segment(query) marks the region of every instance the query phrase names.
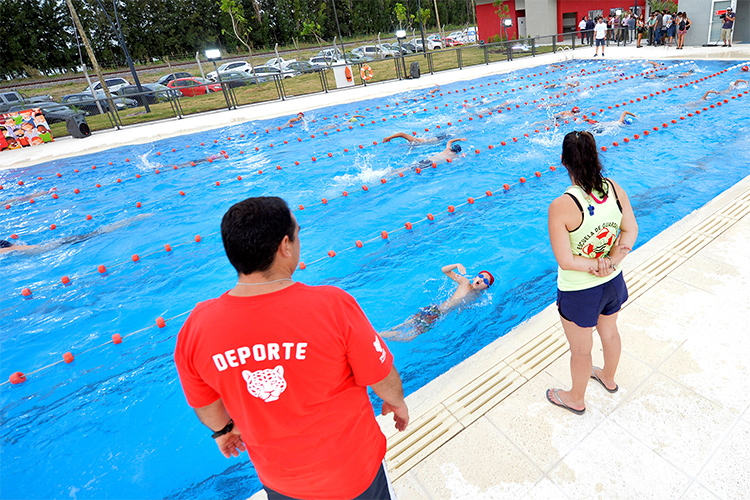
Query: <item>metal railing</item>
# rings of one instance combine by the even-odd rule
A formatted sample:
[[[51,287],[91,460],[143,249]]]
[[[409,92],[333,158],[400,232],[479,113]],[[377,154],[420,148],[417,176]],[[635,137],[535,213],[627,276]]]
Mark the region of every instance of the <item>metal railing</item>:
[[[461,70],[466,67],[501,63],[524,57],[535,57],[539,54],[562,51],[567,61],[566,51],[571,52],[575,50],[593,44],[593,33],[572,30],[567,32],[527,38],[466,45],[393,56],[348,64],[351,68],[354,87],[358,87],[411,78],[409,69],[414,61],[420,62],[420,72],[432,74],[448,70]],[[277,100],[283,101],[294,96],[333,92],[340,89],[330,85],[329,77],[332,70],[346,64],[340,63],[321,68],[314,68],[307,72],[295,75],[293,82],[304,81],[304,85],[296,84],[291,94],[285,80],[290,74],[268,74],[259,79],[251,75],[240,80],[224,80],[217,82],[222,88],[225,104],[211,107],[190,107],[194,113],[224,108],[231,110],[244,106]],[[186,98],[177,88],[166,94],[173,118],[182,119],[186,114],[181,101]],[[614,43],[618,45],[630,43],[627,26],[608,31],[607,45]],[[109,105],[110,126],[119,129],[123,126],[116,106]],[[374,77],[369,81],[362,77],[361,69],[365,64],[373,69]],[[155,92],[144,92],[122,96],[139,99],[139,103]]]

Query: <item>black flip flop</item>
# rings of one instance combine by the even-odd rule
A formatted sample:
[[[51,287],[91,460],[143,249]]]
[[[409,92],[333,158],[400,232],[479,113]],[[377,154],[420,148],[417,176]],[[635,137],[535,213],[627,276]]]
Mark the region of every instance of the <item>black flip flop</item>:
[[[595,369],[598,367],[592,367],[592,374],[590,378],[591,378],[595,380],[600,383],[605,390],[610,393],[615,393],[619,390],[619,386],[616,384],[615,388],[613,389],[608,388],[600,378],[595,374]]]
[[[584,415],[586,408],[579,410],[575,409],[568,406],[563,402],[557,393],[561,389],[548,389],[546,392],[546,397],[550,403],[556,406],[566,409],[569,411],[578,415]],[[557,402],[553,401],[550,397],[548,392],[552,391],[556,398]]]

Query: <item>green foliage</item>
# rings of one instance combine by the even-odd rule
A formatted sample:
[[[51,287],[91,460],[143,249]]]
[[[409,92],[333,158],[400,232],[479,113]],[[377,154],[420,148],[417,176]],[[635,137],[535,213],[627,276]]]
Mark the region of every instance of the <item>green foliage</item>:
[[[495,12],[501,19],[501,20],[509,17],[510,7],[506,0],[493,0],[493,5],[497,8]]]
[[[399,27],[401,28],[403,23],[405,23],[409,20],[406,9],[402,3],[396,3],[394,7],[394,13],[399,23]]]
[[[421,13],[422,23],[426,26],[430,25],[432,14],[432,10],[428,8],[422,8]],[[415,25],[419,25],[419,13],[410,15],[411,20],[411,24]]]
[[[647,0],[651,11],[657,10],[662,11],[677,12],[678,6],[674,1],[668,0]]]

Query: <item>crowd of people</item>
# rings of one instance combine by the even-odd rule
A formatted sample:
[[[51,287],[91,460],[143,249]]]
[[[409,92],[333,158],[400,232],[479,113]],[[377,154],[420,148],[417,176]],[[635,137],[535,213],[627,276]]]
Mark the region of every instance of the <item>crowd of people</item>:
[[[685,36],[691,26],[691,22],[686,12],[672,12],[656,10],[652,11],[647,19],[642,15],[629,11],[619,16],[613,14],[606,17],[600,16],[592,20],[590,16],[584,16],[578,25],[581,41],[592,46],[597,42],[597,47],[607,42],[629,43],[634,42],[638,48],[643,47],[644,38],[649,46],[665,46],[670,47],[674,44],[677,49],[683,49]],[[722,32],[722,40],[726,40],[725,45],[729,42],[734,19],[729,8],[728,13],[733,17],[725,19],[724,26],[728,26],[727,33]],[[603,29],[604,36],[599,35]]]

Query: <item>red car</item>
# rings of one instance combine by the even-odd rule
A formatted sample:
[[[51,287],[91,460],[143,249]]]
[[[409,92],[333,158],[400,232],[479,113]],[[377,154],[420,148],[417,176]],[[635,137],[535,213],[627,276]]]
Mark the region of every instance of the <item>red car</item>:
[[[179,90],[184,96],[189,96],[203,95],[208,93],[221,91],[221,84],[214,83],[199,77],[191,77],[189,78],[179,78],[171,81],[166,85],[170,88]]]
[[[445,43],[446,47],[457,46],[464,45],[464,42],[456,38],[448,37],[445,38]]]

